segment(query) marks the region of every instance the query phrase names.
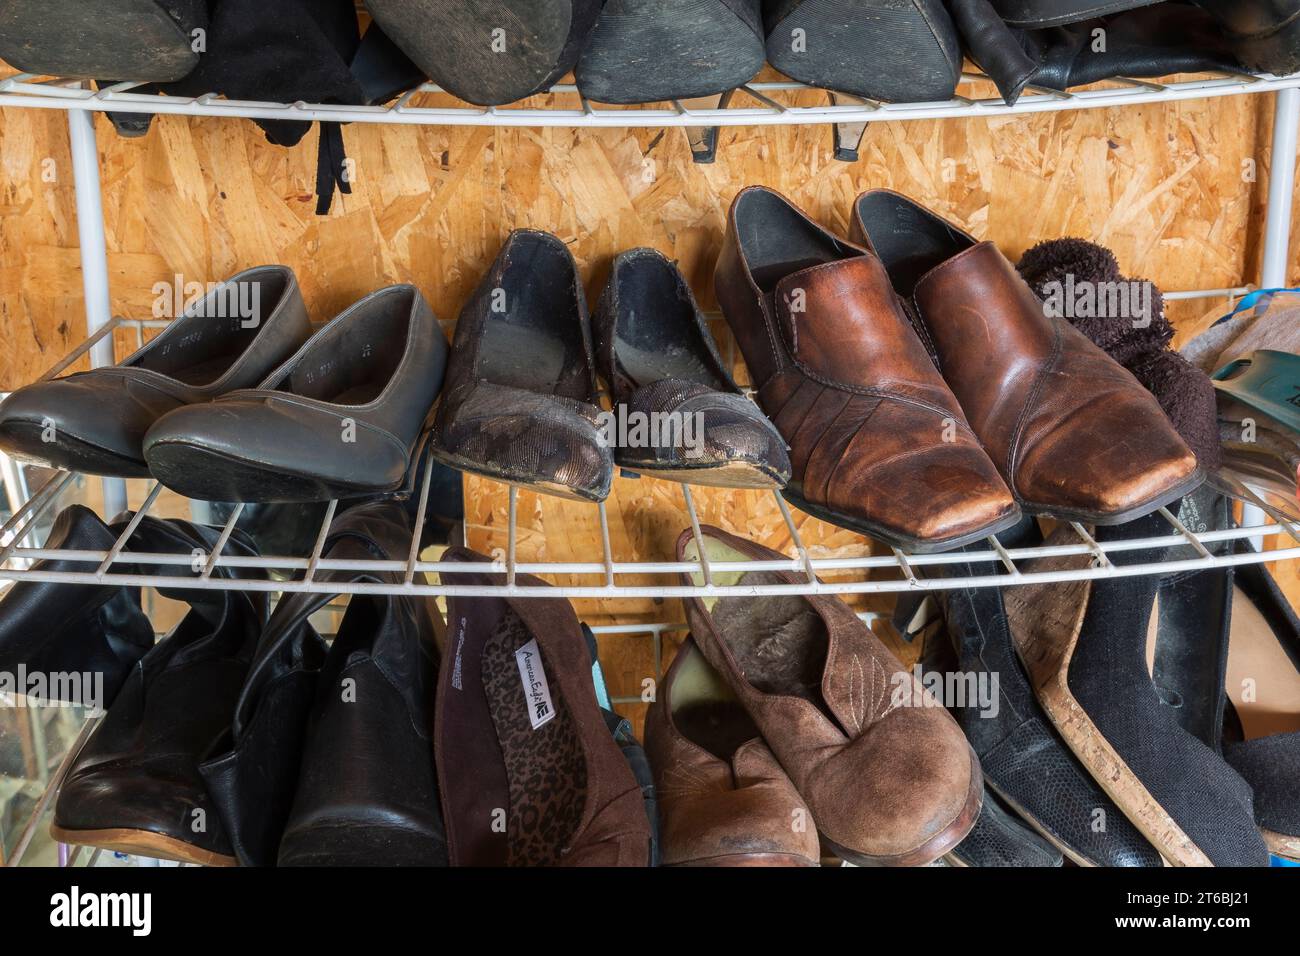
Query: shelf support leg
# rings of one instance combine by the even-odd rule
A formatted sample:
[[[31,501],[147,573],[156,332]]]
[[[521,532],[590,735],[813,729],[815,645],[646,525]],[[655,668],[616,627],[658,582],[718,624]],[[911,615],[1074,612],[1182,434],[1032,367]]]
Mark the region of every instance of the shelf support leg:
[[[1271,161],[1261,280],[1261,289],[1287,288],[1290,283],[1290,236],[1297,167],[1297,131],[1300,126],[1300,89],[1283,89],[1276,94],[1271,153]],[[1254,505],[1243,505],[1243,525],[1261,525],[1265,519],[1265,513]],[[1251,546],[1258,551],[1264,549],[1262,536],[1250,539]]]
[[[100,162],[94,125],[94,112],[87,110],[73,109],[68,111],[68,117],[86,317],[87,334],[91,335],[111,321],[110,293],[105,221],[101,191]],[[126,483],[121,479],[102,478],[105,517],[110,518],[127,509]],[[115,364],[113,341],[107,336],[93,346],[90,355],[91,367],[100,367]]]

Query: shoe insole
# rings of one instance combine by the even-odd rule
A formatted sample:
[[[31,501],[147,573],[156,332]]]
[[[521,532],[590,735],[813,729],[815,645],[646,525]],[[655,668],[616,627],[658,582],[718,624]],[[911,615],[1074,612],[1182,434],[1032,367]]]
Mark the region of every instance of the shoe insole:
[[[772,293],[781,279],[810,267],[859,255],[856,249],[838,241],[806,219],[775,194],[762,190],[744,193],[734,212],[744,256],[754,281],[763,292]]]
[[[1237,586],[1233,594],[1226,686],[1229,699],[1237,711],[1247,740],[1278,734],[1300,731],[1300,672],[1287,654],[1267,621],[1242,589]]]
[[[172,376],[178,380],[192,386],[203,386],[213,383],[224,374],[238,357],[241,352],[234,351],[216,356],[202,362],[176,370]]]
[[[753,721],[700,651],[687,644],[678,652],[681,658],[675,661],[667,704],[677,731],[688,740],[729,764],[739,746],[761,735]]]
[[[661,260],[647,258],[624,264],[619,275],[618,317],[615,350],[620,371],[638,387],[666,379],[696,382],[718,390],[731,390],[727,384],[719,379],[706,359],[708,348],[696,323],[693,305],[679,288],[672,267]]]
[[[551,241],[522,237],[512,241],[511,256],[498,285],[488,297],[488,313],[478,350],[477,376],[491,383],[544,394],[557,394],[580,401],[589,400],[589,378],[580,316],[572,264],[564,250]]]
[[[865,227],[872,246],[888,270],[896,291],[906,299],[910,299],[919,280],[932,269],[971,245],[969,238],[954,230],[947,222],[917,207],[903,198],[886,192],[866,194],[857,204],[856,211]]]
[[[507,775],[509,802],[505,823],[508,846],[507,866],[555,866],[577,831],[584,811],[587,787],[587,769],[576,727],[544,654],[539,649],[540,665],[547,678],[555,717],[534,729],[515,653],[533,639],[526,626],[513,610],[507,610],[482,650],[482,679]]]

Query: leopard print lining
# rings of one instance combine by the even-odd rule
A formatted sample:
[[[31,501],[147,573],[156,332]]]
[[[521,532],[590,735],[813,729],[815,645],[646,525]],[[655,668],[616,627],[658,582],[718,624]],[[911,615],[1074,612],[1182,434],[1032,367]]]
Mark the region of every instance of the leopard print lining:
[[[514,611],[508,611],[484,646],[482,657],[482,678],[507,772],[510,805],[507,822],[508,866],[544,866],[557,864],[575,834],[583,814],[587,784],[587,770],[575,725],[553,677],[550,682],[556,716],[537,730],[532,728],[514,653],[533,637]],[[542,667],[553,676],[543,652]]]

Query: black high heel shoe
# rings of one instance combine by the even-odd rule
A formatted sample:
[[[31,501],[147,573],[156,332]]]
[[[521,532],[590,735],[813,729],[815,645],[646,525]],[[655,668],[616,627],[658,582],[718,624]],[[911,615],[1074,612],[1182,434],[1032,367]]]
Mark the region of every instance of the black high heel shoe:
[[[748,82],[762,69],[765,59],[760,0],[608,0],[591,38],[575,70],[578,88],[586,98],[604,103],[630,104],[699,97],[722,93]]]
[[[545,90],[574,67],[595,25],[604,0],[366,0],[370,12],[399,47],[443,89],[468,102],[483,106],[508,104]]]
[[[850,4],[840,0],[766,0],[764,13],[768,61],[787,76],[813,86],[887,102],[942,101],[952,98],[961,75],[962,55],[956,27],[941,0],[859,0]]]

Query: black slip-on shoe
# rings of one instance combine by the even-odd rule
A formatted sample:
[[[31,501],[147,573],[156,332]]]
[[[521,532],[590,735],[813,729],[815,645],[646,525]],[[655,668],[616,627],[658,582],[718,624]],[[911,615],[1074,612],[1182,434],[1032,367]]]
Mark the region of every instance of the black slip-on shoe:
[[[363,298],[311,337],[305,345],[257,387],[229,393],[206,405],[181,408],[158,421],[145,436],[145,457],[151,473],[166,486],[188,497],[212,501],[281,502],[360,498],[372,495],[407,495],[413,487],[415,466],[443,377],[448,343],[429,305],[413,285],[391,286]]]
[[[562,241],[549,233],[521,229],[512,233],[459,318],[442,401],[438,409],[432,442],[433,456],[451,467],[544,493],[577,500],[600,501],[608,497],[613,475],[613,455],[601,419],[585,294],[571,253]]]
[[[726,368],[690,289],[676,266],[654,249],[635,249],[618,255],[592,321],[598,370],[610,388],[616,419],[620,424],[614,460],[620,467],[658,477],[707,486],[778,488],[789,482],[791,467],[784,439],[758,406],[742,395]]]
[[[760,0],[608,0],[589,42],[574,72],[579,91],[590,100],[621,105],[708,96],[731,90],[751,80],[764,67],[765,55]]]
[[[133,478],[150,475],[142,451],[144,435],[164,414],[185,406],[203,404],[227,392],[254,386],[306,341],[311,327],[295,276],[287,267],[267,266],[245,271],[218,285],[169,324],[164,331],[119,364],[35,383],[13,392],[0,406],[0,446],[16,457],[83,473]]]

